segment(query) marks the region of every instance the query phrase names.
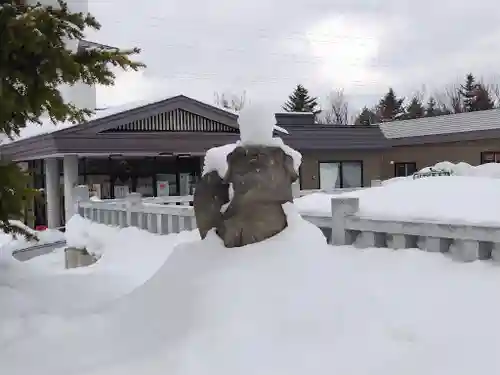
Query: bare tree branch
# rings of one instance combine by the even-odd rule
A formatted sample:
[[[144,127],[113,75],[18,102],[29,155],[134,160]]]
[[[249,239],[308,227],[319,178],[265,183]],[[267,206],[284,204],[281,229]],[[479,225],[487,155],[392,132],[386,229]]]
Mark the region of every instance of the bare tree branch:
[[[486,90],[487,90],[495,104],[495,108],[498,108],[500,105],[500,85],[497,83],[492,83],[487,85],[483,85]]]
[[[445,87],[443,91],[437,91],[434,96],[441,112],[450,114],[455,113],[459,113],[463,112],[462,98],[460,92],[460,86],[456,84],[450,84]]]
[[[348,125],[350,120],[349,111],[349,104],[345,96],[343,89],[339,89],[331,92],[328,96],[328,102],[326,110],[322,111],[323,115],[319,122],[327,124],[344,125]]]
[[[223,93],[214,92],[214,103],[219,106],[228,109],[232,110],[236,112],[240,112],[244,107],[247,101],[246,96],[246,91],[242,91],[244,92],[240,95]]]

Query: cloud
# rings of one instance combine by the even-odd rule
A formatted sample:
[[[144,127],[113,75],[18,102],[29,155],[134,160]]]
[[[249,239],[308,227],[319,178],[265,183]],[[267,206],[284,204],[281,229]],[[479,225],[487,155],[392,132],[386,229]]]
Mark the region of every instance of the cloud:
[[[387,0],[313,0],[309,1],[255,0],[248,2],[229,0],[186,0],[173,2],[149,0],[142,5],[130,0],[90,0],[89,9],[103,25],[102,30],[89,36],[102,43],[125,47],[138,46],[142,48],[140,59],[149,66],[143,73],[120,74],[115,88],[101,90],[100,102],[115,102],[140,99],[152,95],[184,93],[211,102],[215,92],[226,91],[238,94],[245,91],[253,106],[261,106],[267,114],[278,110],[296,84],[302,83],[315,95],[325,99],[330,90],[343,87],[355,107],[371,104],[391,86],[403,96],[425,84],[432,88],[463,77],[469,70],[489,78],[499,66],[500,15],[493,0],[481,0],[465,3],[448,0],[433,1]]]

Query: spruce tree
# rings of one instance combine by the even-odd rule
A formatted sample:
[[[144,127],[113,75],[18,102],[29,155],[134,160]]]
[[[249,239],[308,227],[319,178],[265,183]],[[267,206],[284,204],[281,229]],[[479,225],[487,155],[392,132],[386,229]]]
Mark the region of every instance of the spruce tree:
[[[380,101],[377,107],[378,113],[380,117],[381,121],[392,121],[401,117],[404,113],[404,108],[403,106],[404,98],[398,98],[392,88],[389,88],[389,90]]]
[[[460,95],[462,98],[464,110],[466,112],[479,111],[486,110],[494,108],[495,104],[491,97],[489,90],[481,83],[477,82],[474,76],[470,72],[466,77],[466,81],[464,85],[461,85]]]
[[[141,52],[135,48],[130,50],[104,49],[90,49],[82,51],[74,51],[67,48],[65,42],[84,39],[83,31],[87,28],[98,30],[101,26],[91,14],[72,13],[64,1],[58,0],[58,6],[24,5],[24,1],[12,0],[1,0],[0,12],[0,96],[1,100],[0,115],[0,131],[12,138],[29,123],[41,124],[40,117],[47,116],[55,123],[65,121],[78,123],[86,120],[92,112],[89,108],[78,108],[63,99],[60,90],[62,84],[74,84],[78,82],[90,84],[113,85],[115,77],[109,66],[136,70],[145,65],[130,60],[130,56]],[[0,163],[0,231],[28,235],[23,229],[12,224],[9,220],[21,218],[23,208],[34,192],[27,188],[25,176],[16,164],[3,159]]]
[[[419,97],[418,96],[414,96],[408,105],[406,109],[406,112],[404,118],[407,119],[415,119],[419,118],[424,117],[425,113],[425,110],[421,101]]]
[[[475,78],[472,73],[467,74],[465,84],[461,85],[460,94],[462,100],[463,108],[464,112],[469,112],[474,111],[475,92],[477,87],[476,83]]]
[[[309,96],[309,91],[303,86],[300,84],[296,86],[293,92],[289,97],[287,101],[282,108],[287,112],[311,112],[315,114],[319,114],[317,98]]]
[[[438,107],[437,101],[436,101],[434,97],[431,96],[427,102],[425,109],[425,117],[432,117],[439,116],[440,114],[440,110]]]
[[[379,118],[374,110],[372,110],[365,106],[361,111],[359,115],[356,118],[354,122],[355,125],[362,125],[366,126],[378,123],[380,122],[380,118]]]

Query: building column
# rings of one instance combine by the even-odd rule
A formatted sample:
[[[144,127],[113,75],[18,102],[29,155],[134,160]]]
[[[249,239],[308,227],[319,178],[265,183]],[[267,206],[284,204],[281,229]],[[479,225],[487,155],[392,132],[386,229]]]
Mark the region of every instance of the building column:
[[[65,155],[63,161],[63,170],[64,192],[65,216],[65,223],[67,223],[76,212],[75,202],[74,195],[74,188],[78,183],[78,155]]]
[[[61,225],[61,219],[60,214],[61,210],[60,203],[60,176],[58,162],[57,158],[49,158],[45,160],[45,174],[46,196],[47,226],[52,229],[57,228]]]

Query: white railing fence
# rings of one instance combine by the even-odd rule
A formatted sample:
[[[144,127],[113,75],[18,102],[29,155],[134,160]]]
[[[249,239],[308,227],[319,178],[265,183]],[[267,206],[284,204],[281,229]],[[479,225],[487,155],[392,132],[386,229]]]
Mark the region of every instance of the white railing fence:
[[[184,230],[191,230],[196,229],[196,221],[194,211],[192,206],[193,196],[141,197],[140,193],[131,193],[124,199],[93,200],[89,199],[89,191],[87,186],[77,186],[74,193],[76,209],[81,216],[97,223],[122,227],[134,226],[152,233],[163,234],[178,233]],[[331,217],[304,216],[305,219],[320,227],[329,229],[331,225]],[[314,190],[301,191],[300,196],[311,194]],[[353,190],[351,189],[335,189],[337,193]]]
[[[332,197],[331,241],[333,245],[353,245],[358,248],[385,247],[396,249],[417,248],[431,252],[449,253],[454,259],[462,261],[470,261],[488,259],[500,260],[500,227],[452,223],[444,223],[408,220],[389,220],[363,217],[359,213],[359,198],[351,197]]]
[[[467,261],[492,258],[500,262],[500,226],[489,226],[471,225],[464,223],[444,223],[408,220],[392,220],[364,217],[359,214],[359,198],[337,196],[333,195],[331,202],[333,215],[317,216],[302,215],[305,219],[322,229],[333,245],[353,245],[358,248],[385,247],[396,249],[417,248],[431,252],[450,253],[456,260]],[[75,192],[77,211],[80,215],[95,222],[122,227],[134,226],[156,234],[167,234],[196,229],[196,221],[192,204],[192,196],[176,197],[142,198],[139,193],[133,193],[122,200],[90,201],[87,186],[77,186]]]
[[[152,233],[165,234],[178,233],[185,230],[191,230],[196,229],[196,221],[193,207],[189,205],[193,197],[163,197],[155,199],[151,198],[142,199],[140,193],[134,193],[130,194],[124,199],[107,202],[106,200],[100,201],[91,201],[88,196],[88,187],[79,185],[76,189],[78,190],[76,203],[78,213],[83,217],[98,223],[122,227],[122,228],[131,226],[146,230]]]

